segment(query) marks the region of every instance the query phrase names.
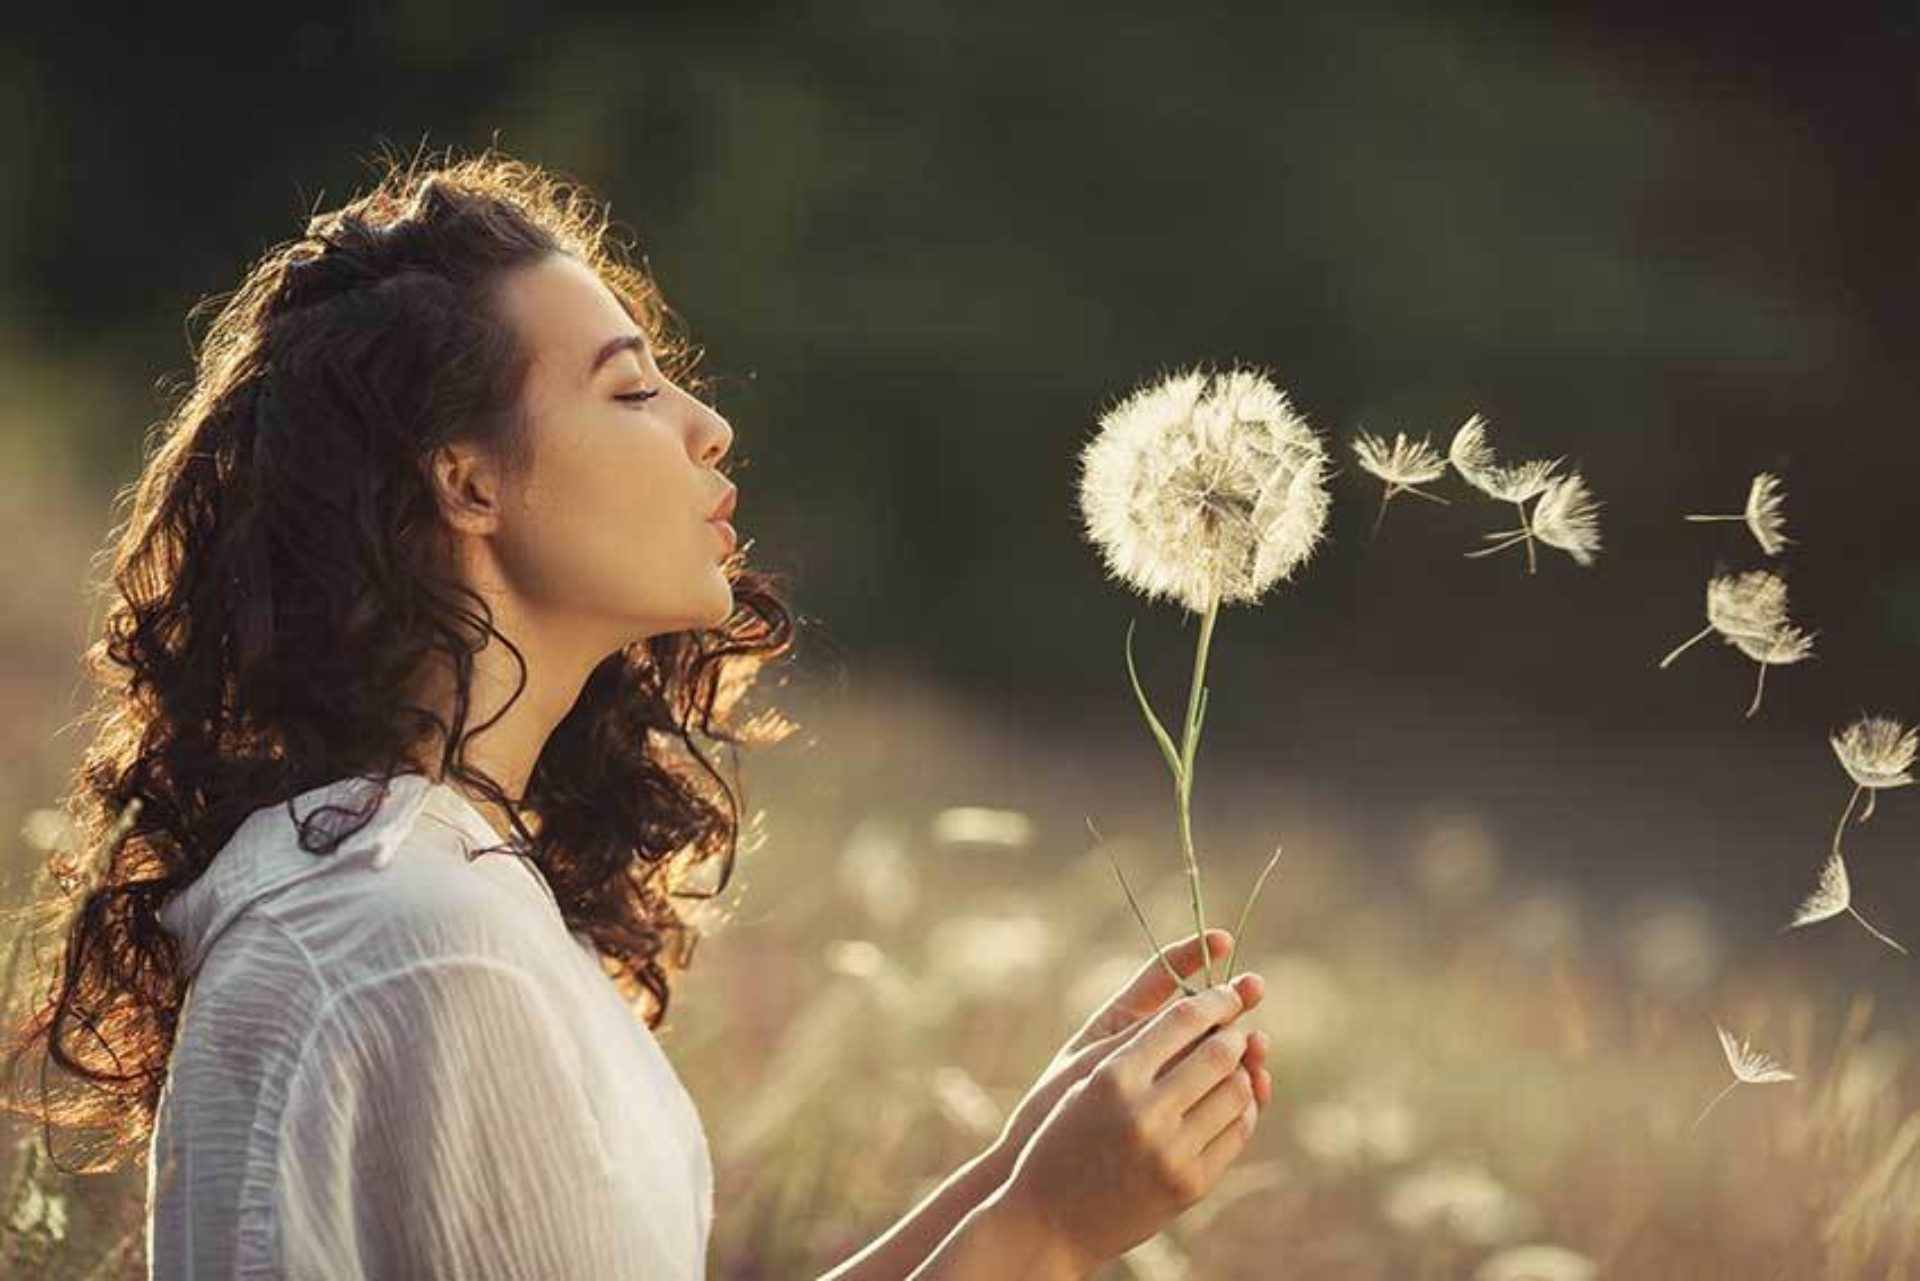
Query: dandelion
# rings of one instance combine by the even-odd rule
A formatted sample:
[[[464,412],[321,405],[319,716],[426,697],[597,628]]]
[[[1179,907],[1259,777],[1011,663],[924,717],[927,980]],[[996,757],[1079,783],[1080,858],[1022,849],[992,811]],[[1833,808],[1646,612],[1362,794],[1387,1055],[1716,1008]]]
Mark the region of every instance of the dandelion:
[[[1844,829],[1863,790],[1869,801],[1859,817],[1861,824],[1872,818],[1878,791],[1910,785],[1915,781],[1910,772],[1920,749],[1920,734],[1892,718],[1864,715],[1838,733],[1830,735],[1831,746],[1855,787],[1835,829],[1831,848],[1833,855],[1839,856]]]
[[[1218,611],[1224,603],[1252,603],[1303,565],[1323,539],[1331,500],[1327,489],[1328,455],[1318,435],[1293,408],[1284,393],[1259,371],[1236,368],[1220,374],[1191,369],[1137,390],[1101,417],[1098,432],[1082,451],[1079,497],[1087,535],[1102,555],[1109,574],[1152,600],[1166,598],[1201,617],[1181,743],[1177,746],[1152,709],[1135,670],[1128,627],[1125,658],[1136,699],[1172,776],[1197,934],[1204,935],[1204,907],[1191,833],[1190,801],[1194,758],[1207,709],[1206,663]],[[1211,957],[1205,959],[1206,984],[1213,985]]]
[[[1448,466],[1448,459],[1434,448],[1427,437],[1413,442],[1403,433],[1398,433],[1390,446],[1382,438],[1361,432],[1352,443],[1363,469],[1386,483],[1372,532],[1376,538],[1389,503],[1399,493],[1404,492],[1448,506],[1448,499],[1418,488],[1443,476]]]
[[[1490,554],[1516,543],[1525,543],[1529,574],[1536,571],[1533,522],[1524,504],[1542,495],[1557,477],[1561,460],[1535,460],[1509,465],[1498,463],[1486,434],[1486,420],[1475,412],[1456,432],[1449,446],[1449,461],[1466,482],[1497,500],[1513,503],[1520,515],[1520,529],[1486,536],[1499,542],[1499,546],[1465,554],[1470,558]]]
[[[1689,1132],[1695,1132],[1716,1104],[1740,1084],[1764,1084],[1793,1081],[1796,1076],[1766,1054],[1753,1050],[1745,1040],[1737,1039],[1725,1028],[1715,1025],[1734,1080],[1711,1100],[1695,1120]]]
[[[1760,666],[1754,697],[1745,715],[1754,716],[1761,706],[1767,667],[1800,662],[1812,655],[1814,634],[1803,631],[1787,622],[1787,588],[1783,579],[1767,570],[1752,570],[1733,574],[1713,576],[1708,583],[1706,611],[1709,625],[1673,649],[1657,665],[1663,670],[1698,642],[1716,633]]]
[[[1906,948],[1870,923],[1853,907],[1850,881],[1842,854],[1836,849],[1829,854],[1815,889],[1800,906],[1791,922],[1784,928],[1791,929],[1831,918],[1844,912],[1849,914],[1873,936],[1903,954],[1909,953]]]
[[[1600,504],[1591,494],[1582,476],[1577,472],[1553,479],[1539,495],[1533,510],[1530,527],[1486,535],[1488,540],[1498,540],[1495,545],[1465,554],[1470,558],[1490,555],[1529,538],[1567,552],[1581,566],[1591,565],[1600,545],[1597,515]]]
[[[1686,515],[1685,520],[1693,522],[1743,521],[1766,555],[1775,556],[1792,541],[1785,535],[1782,508],[1784,496],[1779,478],[1764,471],[1753,478],[1744,512],[1739,514]]]

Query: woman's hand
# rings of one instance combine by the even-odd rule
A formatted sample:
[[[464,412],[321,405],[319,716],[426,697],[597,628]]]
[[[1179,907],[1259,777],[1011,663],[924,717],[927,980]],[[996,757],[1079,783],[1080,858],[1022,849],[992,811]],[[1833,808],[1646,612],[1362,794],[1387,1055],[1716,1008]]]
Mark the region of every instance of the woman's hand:
[[[1173,979],[1158,959],[1148,961],[1057,1053],[1009,1117],[986,1159],[1004,1179],[1032,1136],[1070,1086],[1087,1077],[1138,1030],[1143,1020],[1155,1014],[1176,991]],[[1267,1038],[1256,1031],[1249,1039],[1243,1064],[1260,1109],[1264,1110],[1271,1100],[1272,1082],[1266,1067]],[[1166,949],[1163,956],[1183,979],[1202,971],[1200,936],[1192,936]],[[1235,982],[1246,1010],[1258,1004],[1265,992],[1259,975],[1243,974]],[[1207,930],[1207,943],[1214,958],[1223,959],[1231,952],[1232,938],[1227,930]]]
[[[1066,1262],[1069,1275],[1083,1276],[1157,1233],[1167,1222],[1208,1194],[1251,1137],[1261,1111],[1243,1063],[1251,1033],[1232,1024],[1244,1007],[1236,984],[1222,985],[1173,1002],[1131,1034],[1087,1076],[1069,1086],[1022,1151],[1001,1194],[1004,1201],[1043,1227],[1049,1251]]]

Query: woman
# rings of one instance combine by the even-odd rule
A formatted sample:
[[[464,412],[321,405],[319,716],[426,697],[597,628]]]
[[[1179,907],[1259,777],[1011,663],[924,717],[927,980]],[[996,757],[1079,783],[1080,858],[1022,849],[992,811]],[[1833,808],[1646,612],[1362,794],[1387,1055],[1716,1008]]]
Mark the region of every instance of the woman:
[[[376,187],[265,255],[219,312],[198,355],[195,381],[156,443],[116,537],[113,602],[88,664],[105,691],[71,807],[95,871],[58,865],[72,923],[56,993],[16,1035],[15,1065],[36,1048],[75,1076],[76,1093],[39,1095],[39,1119],[106,1130],[120,1155],[146,1144],[153,1277],[689,1278],[703,1275],[712,1211],[708,1149],[694,1106],[653,1037],[696,938],[673,904],[690,872],[719,857],[724,889],[737,845],[735,796],[694,740],[770,741],[792,724],[732,716],[760,666],[792,648],[793,622],[769,578],[746,567],[731,526],[730,424],[699,397],[677,318],[609,234],[604,209],[550,174],[492,152],[457,162],[391,167]],[[1157,957],[1058,1054],[989,1150],[831,1277],[1078,1277],[1145,1238],[1204,1193],[1244,1145],[1270,1093],[1262,1042],[1234,1022],[1261,994],[1257,977],[1170,1003],[1173,984]],[[1167,955],[1184,975],[1201,967],[1197,937]]]

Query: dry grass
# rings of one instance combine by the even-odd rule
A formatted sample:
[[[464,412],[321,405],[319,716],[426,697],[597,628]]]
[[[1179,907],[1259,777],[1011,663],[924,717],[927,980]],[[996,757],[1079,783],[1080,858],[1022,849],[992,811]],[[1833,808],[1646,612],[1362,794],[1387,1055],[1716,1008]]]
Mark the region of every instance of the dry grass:
[[[1250,1150],[1214,1196],[1105,1275],[1375,1281],[1470,1277],[1505,1246],[1552,1244],[1598,1263],[1598,1277],[1920,1279],[1920,1065],[1911,1018],[1824,983],[1799,948],[1785,968],[1723,963],[1715,920],[1681,899],[1643,918],[1616,917],[1527,872],[1524,852],[1500,853],[1471,809],[1408,810],[1398,850],[1367,851],[1355,822],[1321,812],[1296,825],[1265,796],[1225,797],[1219,812],[1271,817],[1289,851],[1246,931],[1240,961],[1270,982],[1257,1022],[1272,1035],[1277,1098]],[[796,703],[806,731],[749,768],[750,805],[764,812],[768,843],[737,871],[733,914],[706,941],[661,1038],[703,1110],[719,1176],[712,1275],[736,1279],[816,1276],[909,1207],[926,1186],[989,1140],[1005,1111],[1080,1018],[1143,958],[1139,932],[1072,797],[1098,796],[1094,816],[1164,939],[1185,932],[1186,887],[1148,750],[1131,741],[1112,753],[995,734],[956,705],[905,687]],[[25,1147],[7,1146],[8,1218],[62,1229],[8,1233],[8,1275],[81,1276],[139,1229],[143,1172],[28,1188]],[[1686,1127],[1727,1078],[1715,1020],[1748,1035],[1796,1072],[1795,1081],[1731,1093],[1693,1136]],[[1243,892],[1275,832],[1199,832],[1215,894]],[[121,1267],[99,1275],[140,1275],[136,1238]]]

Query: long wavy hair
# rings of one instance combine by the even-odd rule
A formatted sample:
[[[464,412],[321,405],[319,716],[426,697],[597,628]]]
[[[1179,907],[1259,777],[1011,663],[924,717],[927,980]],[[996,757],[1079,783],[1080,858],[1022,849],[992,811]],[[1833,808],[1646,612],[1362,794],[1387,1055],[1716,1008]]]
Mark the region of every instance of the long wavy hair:
[[[148,440],[139,480],[116,497],[107,613],[83,665],[97,687],[88,745],[64,805],[70,839],[49,856],[34,927],[63,941],[51,981],[7,1027],[7,1109],[49,1127],[93,1131],[105,1142],[105,1159],[72,1172],[112,1169],[150,1138],[186,986],[178,945],[157,920],[162,903],[199,876],[248,813],[349,774],[385,778],[419,769],[425,744],[439,753],[439,771],[505,808],[525,852],[549,879],[569,928],[586,932],[623,995],[657,1028],[700,932],[672,901],[724,891],[739,847],[739,796],[694,739],[737,746],[782,739],[798,726],[772,710],[747,718],[737,712],[762,665],[793,648],[794,622],[772,576],[746,569],[744,548],[727,561],[736,607],[719,627],[660,634],[606,656],[547,741],[519,798],[464,761],[469,703],[474,654],[494,640],[527,666],[480,596],[457,582],[426,460],[452,439],[484,441],[515,467],[529,455],[519,396],[529,357],[490,300],[504,274],[559,251],[592,266],[651,340],[663,371],[698,394],[697,349],[598,201],[577,183],[491,150],[463,159],[388,161],[372,190],[310,220],[301,239],[266,251],[235,290],[194,308],[218,311],[195,355],[193,379]],[[424,666],[447,662],[456,678],[451,720],[408,701]],[[357,829],[334,820],[324,840],[302,829],[302,846],[320,857]],[[22,1064],[39,1066],[37,1090],[19,1085]],[[49,1064],[70,1078],[53,1089]]]

